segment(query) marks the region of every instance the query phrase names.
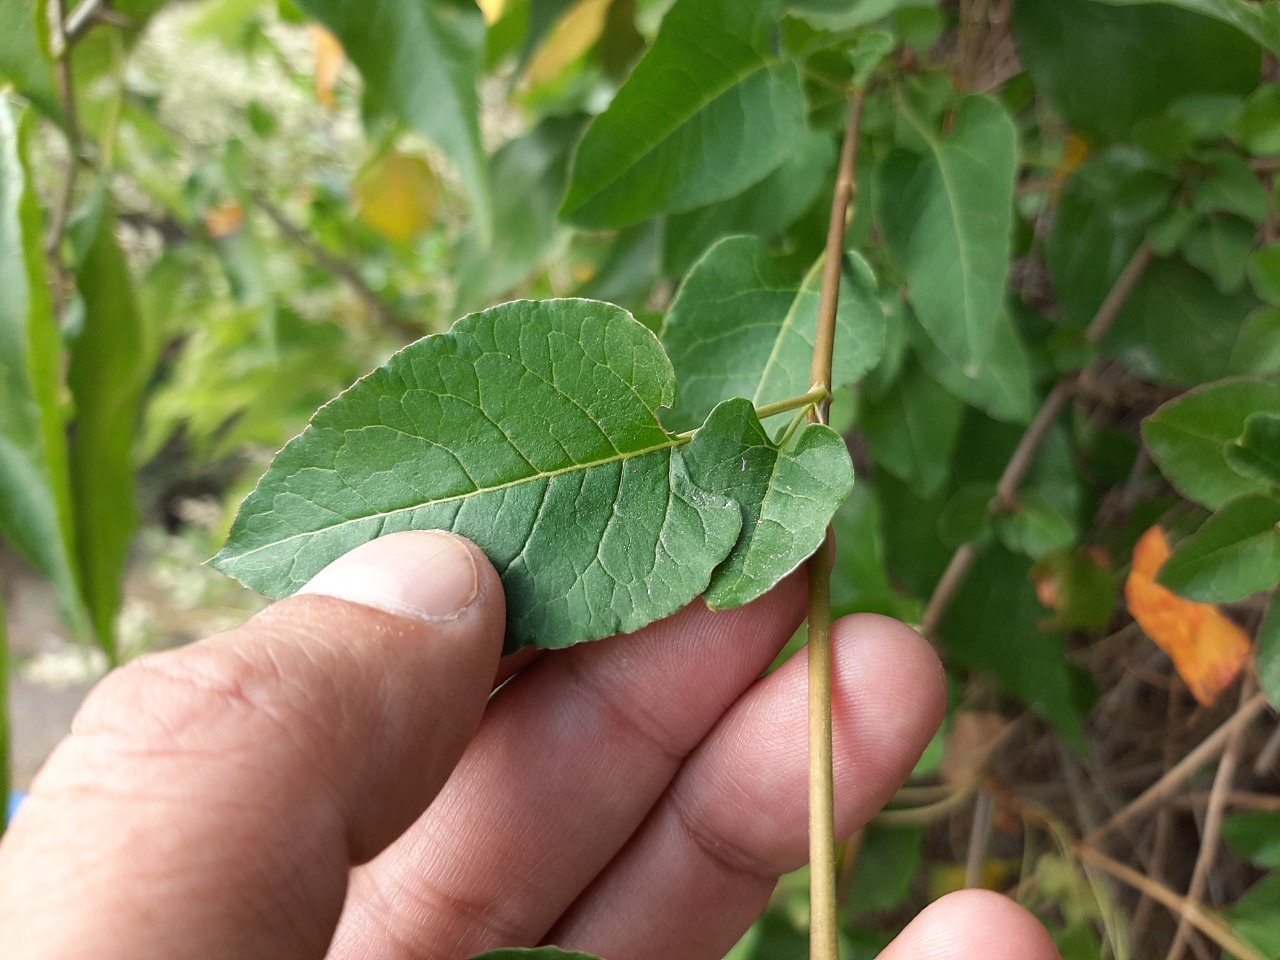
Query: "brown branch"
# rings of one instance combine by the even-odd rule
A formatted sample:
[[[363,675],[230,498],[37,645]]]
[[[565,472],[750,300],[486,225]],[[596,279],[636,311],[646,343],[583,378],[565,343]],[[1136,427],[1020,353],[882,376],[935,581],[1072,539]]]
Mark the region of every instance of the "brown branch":
[[[390,306],[370,288],[354,266],[329,252],[307,235],[262,193],[255,190],[250,195],[252,200],[268,217],[283,235],[310,255],[318,265],[345,283],[365,306],[380,324],[403,339],[416,341],[423,333],[401,319]]]
[[[1182,918],[1211,940],[1241,960],[1267,960],[1260,952],[1237,938],[1221,921],[1206,912],[1201,905],[1187,899],[1126,865],[1110,858],[1086,842],[1076,846],[1074,852],[1081,862],[1092,865],[1163,905],[1174,914]]]
[[[1063,378],[1052,389],[1024,434],[999,478],[996,495],[989,506],[989,515],[993,516],[1016,507],[1016,493],[1048,432],[1064,408],[1079,374]],[[1153,258],[1153,251],[1145,243],[1136,252],[1122,271],[1087,328],[1084,339],[1095,345],[1105,336]],[[929,601],[921,620],[921,633],[932,638],[978,554],[973,544],[964,544],[956,550]]]
[[[1219,849],[1220,831],[1228,795],[1239,763],[1241,744],[1244,728],[1238,725],[1230,735],[1213,781],[1203,827],[1200,846],[1186,894],[1187,901],[1198,902],[1202,900],[1208,877]],[[1174,939],[1165,960],[1180,960],[1187,946],[1191,928],[1187,915],[1183,914],[1179,920]],[[1240,691],[1240,706],[1244,707],[1254,688],[1248,678]]]
[[[810,957],[814,960],[839,960],[839,938],[836,849],[834,829],[832,718],[832,661],[830,591],[831,538],[827,535],[807,564],[809,583],[808,629],[808,689],[810,909]],[[827,424],[840,284],[849,211],[856,195],[856,154],[865,88],[859,88],[851,96],[834,191],[826,244],[814,351],[811,372],[811,387],[823,389],[823,396],[809,408],[808,422]]]
[[[1089,845],[1096,845],[1102,837],[1132,821],[1139,815],[1167,798],[1202,766],[1223,750],[1237,729],[1243,729],[1269,706],[1266,696],[1260,693],[1254,695],[1239,707],[1233,715],[1159,779],[1118,813],[1087,837],[1084,842]]]

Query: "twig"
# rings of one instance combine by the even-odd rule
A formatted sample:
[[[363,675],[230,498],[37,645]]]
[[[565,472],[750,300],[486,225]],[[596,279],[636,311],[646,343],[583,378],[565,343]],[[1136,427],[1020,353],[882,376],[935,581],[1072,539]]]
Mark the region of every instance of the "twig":
[[[1280,724],[1278,724],[1257,757],[1253,768],[1255,776],[1261,778],[1269,775],[1280,756]],[[1275,599],[1271,602],[1280,602]]]
[[[1260,952],[1237,938],[1222,922],[1210,915],[1197,903],[1188,900],[1168,888],[1104,854],[1086,842],[1076,846],[1074,852],[1082,863],[1093,865],[1165,906],[1173,913],[1187,919],[1190,924],[1225,950],[1235,955],[1240,960],[1268,960]]]
[[[1172,815],[1168,807],[1162,807],[1157,815],[1152,850],[1151,861],[1147,866],[1147,873],[1155,880],[1160,881],[1164,868],[1168,844],[1172,828]],[[1175,741],[1173,734],[1181,698],[1178,689],[1170,690],[1166,703],[1165,734],[1162,750],[1163,775],[1174,765]],[[1131,927],[1135,940],[1142,943],[1142,936],[1157,902],[1148,897],[1142,896],[1134,912]]]
[[[976,888],[981,886],[983,867],[990,838],[996,804],[993,796],[988,790],[980,790],[977,794],[970,832],[966,860],[964,883],[965,888]]]
[[[250,193],[251,199],[268,217],[285,237],[307,252],[321,267],[343,281],[381,324],[399,336],[408,340],[418,339],[423,333],[399,318],[390,306],[372,290],[352,265],[332,254],[309,237],[263,194],[255,190]]]
[[[1101,838],[1131,821],[1139,815],[1168,797],[1189,777],[1224,748],[1237,729],[1242,729],[1254,720],[1268,705],[1266,696],[1260,693],[1254,695],[1239,707],[1234,714],[1157,781],[1118,813],[1087,837],[1084,842],[1089,845],[1096,845]]]
[[[830,604],[830,570],[831,544],[829,534],[808,562],[809,589],[808,642],[809,831],[810,837],[810,957],[814,960],[839,960],[839,937],[834,820],[832,724],[833,679]],[[856,193],[856,152],[864,93],[861,87],[851,96],[830,216],[811,375],[811,387],[823,389],[825,398],[812,405],[808,419],[812,424],[828,422],[836,320],[848,214]]]
[[[1076,377],[1070,376],[1059,381],[1050,392],[1010,458],[998,481],[996,495],[988,510],[993,515],[1016,505],[1016,492],[1050,428],[1065,406]],[[1086,330],[1085,340],[1095,344],[1104,337],[1153,258],[1153,250],[1144,243],[1136,252],[1122,271]],[[927,637],[932,637],[965,578],[977,555],[973,544],[963,544],[953,555],[942,578],[931,596],[921,620],[921,632]]]
[[[1186,896],[1188,901],[1199,902],[1203,899],[1205,886],[1219,847],[1220,831],[1227,797],[1237,770],[1244,728],[1238,725],[1230,735],[1213,781],[1206,811],[1200,846]],[[1166,960],[1180,960],[1186,948],[1191,928],[1187,917],[1184,913],[1180,919]],[[1244,707],[1253,691],[1252,683],[1247,679],[1240,692],[1240,706]]]

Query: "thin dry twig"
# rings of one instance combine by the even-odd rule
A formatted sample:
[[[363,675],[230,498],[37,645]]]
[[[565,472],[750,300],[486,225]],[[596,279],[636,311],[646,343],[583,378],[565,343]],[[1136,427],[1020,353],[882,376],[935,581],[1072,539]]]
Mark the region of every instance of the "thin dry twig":
[[[1199,903],[1203,898],[1208,877],[1219,849],[1220,833],[1226,802],[1239,762],[1244,726],[1236,726],[1229,737],[1213,781],[1201,836],[1201,842],[1186,896],[1186,900]],[[1184,912],[1180,917],[1173,941],[1165,960],[1180,960],[1187,946],[1191,928],[1188,917]],[[1247,679],[1240,692],[1240,708],[1244,707],[1253,692],[1253,684]]]

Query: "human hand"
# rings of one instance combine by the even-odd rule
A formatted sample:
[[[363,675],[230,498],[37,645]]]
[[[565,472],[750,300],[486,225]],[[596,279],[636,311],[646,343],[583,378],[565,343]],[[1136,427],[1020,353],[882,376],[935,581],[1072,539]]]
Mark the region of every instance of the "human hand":
[[[551,942],[618,960],[661,957],[718,960],[764,907],[777,876],[807,859],[804,658],[759,677],[803,616],[803,582],[796,575],[750,606],[714,614],[698,603],[633,635],[500,662],[505,606],[496,573],[478,550],[447,534],[393,534],[354,550],[318,575],[301,594],[275,604],[240,628],[185,648],[143,658],[107,677],[87,699],[68,737],[49,760],[0,848],[0,945],[7,960],[193,958],[463,958],[493,947]],[[943,675],[929,647],[909,629],[884,617],[854,616],[835,625],[835,776],[838,836],[845,837],[872,817],[907,775],[943,715]],[[1044,929],[1020,907],[994,894],[969,890],[934,903],[883,953],[884,960],[1050,960],[1057,955]],[[490,700],[491,688],[516,673]]]

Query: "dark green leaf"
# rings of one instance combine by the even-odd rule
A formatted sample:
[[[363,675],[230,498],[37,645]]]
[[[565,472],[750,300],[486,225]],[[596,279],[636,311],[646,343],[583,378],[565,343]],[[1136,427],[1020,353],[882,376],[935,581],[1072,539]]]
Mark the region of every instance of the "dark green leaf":
[[[1280,386],[1258,380],[1235,380],[1210,385],[1194,390],[1165,404],[1144,422],[1142,429],[1144,441],[1155,462],[1170,481],[1183,495],[1214,510],[1235,496],[1264,489],[1261,485],[1238,474],[1225,461],[1224,446],[1242,434],[1247,419],[1257,411],[1280,413]]]
[[[1273,708],[1280,708],[1280,592],[1274,592],[1270,600],[1267,612],[1259,628],[1256,643],[1256,664],[1260,687],[1267,697]]]
[[[631,226],[618,232],[608,245],[592,277],[578,288],[574,295],[621,305],[638,310],[648,299],[660,275],[663,232],[663,222],[660,217]]]
[[[490,239],[492,225],[485,156],[480,137],[476,83],[483,61],[485,24],[476,4],[462,0],[368,0],[357,5],[340,0],[297,0],[300,6],[334,32],[364,79],[366,108],[370,113],[392,115],[438,144],[454,163],[470,197],[482,244]]]
[[[1236,28],[1276,55],[1280,55],[1280,4],[1272,0],[1257,2],[1250,0],[1095,0],[1116,6],[1132,6],[1158,3],[1178,7],[1212,18]]]
[[[1228,463],[1237,473],[1247,478],[1273,484],[1280,485],[1280,413],[1259,413],[1247,418],[1242,436],[1226,446],[1225,457]]]
[[[1238,290],[1244,281],[1246,264],[1253,249],[1255,230],[1254,225],[1238,217],[1229,215],[1212,215],[1187,232],[1181,243],[1181,249],[1187,261],[1210,276],[1221,293],[1228,294]]]
[[[322,567],[357,544],[395,530],[445,528],[471,538],[485,550],[503,578],[508,610],[508,645],[556,647],[633,630],[679,609],[706,589],[714,571],[737,545],[744,518],[739,503],[807,539],[814,524],[825,528],[832,511],[773,487],[780,476],[826,498],[849,479],[847,455],[820,430],[786,458],[761,457],[758,426],[748,404],[726,404],[695,436],[697,454],[661,427],[655,411],[675,400],[674,370],[654,335],[618,307],[589,301],[512,302],[458,321],[449,333],[417,341],[317,413],[310,426],[283,450],[242,508],[216,566],[274,597],[292,593]],[[754,590],[782,562],[760,557],[751,530],[739,556]],[[708,469],[721,480],[734,440],[738,470],[732,491],[716,492],[690,466]],[[749,593],[747,585],[733,586],[736,558],[726,568],[723,590],[730,596]],[[759,546],[768,546],[780,531],[766,523]]]
[[[1256,947],[1263,956],[1280,957],[1280,869],[1270,873],[1256,883],[1233,905],[1223,912],[1232,931],[1246,941]]]
[[[948,652],[965,665],[990,672],[1007,692],[1015,695],[1051,723],[1068,742],[1081,747],[1083,736],[1074,700],[1072,669],[1064,653],[1062,634],[1045,630],[1041,624],[1049,612],[1038,602],[1030,575],[1031,562],[993,546],[985,551],[972,568],[943,620],[939,631]]]
[[[738,503],[743,520],[741,537],[733,550],[716,569],[703,598],[712,609],[740,606],[765,593],[815,551],[825,536],[828,522],[852,487],[852,468],[844,440],[830,428],[814,424],[802,430],[793,446],[782,452],[775,448],[755,416],[749,400],[733,399],[716,406],[683,455],[690,473],[701,487],[726,495]]]
[[[1272,304],[1280,303],[1280,244],[1271,244],[1252,252],[1247,261],[1247,273],[1254,290],[1261,299]]]
[[[1267,192],[1250,166],[1242,157],[1223,151],[1210,158],[1206,174],[1195,185],[1192,192],[1192,207],[1200,213],[1218,212],[1235,213],[1258,225],[1268,216],[1269,204]]]
[[[1280,308],[1267,304],[1252,311],[1247,317],[1231,354],[1231,369],[1233,373],[1250,375],[1269,374],[1280,372]]]
[[[665,17],[656,40],[608,108],[590,126],[576,154],[562,216],[584,227],[621,227],[657,214],[682,212],[737,195],[782,164],[805,131],[805,103],[795,65],[774,62],[769,41],[777,19],[772,2],[742,3],[737,0],[678,0]]]
[[[737,197],[667,218],[663,254],[663,272],[669,276],[681,276],[719,239],[734,234],[750,234],[767,237],[785,230],[810,207],[823,189],[835,157],[835,146],[827,133],[811,132],[803,137],[778,169]]]
[[[532,130],[502,147],[493,157],[489,170],[494,222],[501,225],[488,245],[483,244],[480,223],[471,221],[455,248],[457,289],[454,309],[466,311],[485,306],[523,282],[543,261],[556,238],[557,210],[567,181],[569,157],[586,120],[580,115],[548,118]]]
[[[51,59],[37,29],[38,17],[47,13],[45,5],[34,0],[9,0],[0,7],[0,79],[12,82],[17,92],[35,105],[48,116],[56,118],[61,116]]]
[[[887,910],[900,906],[910,893],[922,864],[924,832],[920,827],[881,827],[872,822],[865,830],[853,874],[847,886],[847,900],[842,905],[853,914]]]
[[[928,498],[940,490],[949,473],[951,455],[959,435],[963,411],[963,405],[916,364],[910,364],[883,393],[865,396],[860,417],[874,463],[904,482],[918,495]]]
[[[800,284],[781,276],[759,237],[733,237],[714,245],[689,273],[669,311],[662,337],[681,386],[677,404],[664,419],[673,430],[686,430],[701,422],[716,403],[734,396],[747,397],[758,407],[809,392],[822,269],[817,264]],[[833,370],[834,391],[853,383],[878,361],[884,338],[884,316],[877,297],[876,281],[862,258],[850,253],[842,279]]]
[[[870,485],[861,481],[856,483],[850,495],[837,511],[832,522],[837,548],[835,561],[831,575],[831,601],[833,617],[837,617],[856,612],[872,612],[910,617],[889,578],[886,567],[884,537],[881,529],[879,504]]]
[[[907,278],[911,303],[934,342],[972,376],[991,351],[1002,309],[1012,226],[1012,201],[1016,162],[1016,132],[1007,111],[994,100],[971,95],[960,102],[950,134],[941,136],[902,102],[902,116],[929,148],[926,156],[899,149],[889,155],[880,168],[876,193],[877,211],[889,249]]]
[[[1280,868],[1280,811],[1237,811],[1225,817],[1222,824],[1222,835],[1238,856],[1249,860],[1261,867]]]
[[[996,493],[996,485],[990,482],[976,482],[966,484],[956,491],[947,502],[938,518],[938,537],[951,548],[982,539],[987,539],[988,527],[991,517],[991,505]]]
[[[1224,504],[1195,533],[1178,544],[1170,558],[1160,569],[1159,582],[1180,595],[1198,601],[1213,603],[1237,602],[1261,590],[1273,588],[1280,580],[1280,499],[1263,494],[1245,494]]]
[[[1227,376],[1234,371],[1232,356],[1246,317],[1257,305],[1251,293],[1243,290],[1233,294],[1222,294],[1210,279],[1202,273],[1175,259],[1155,260],[1146,270],[1099,347],[1104,355],[1121,360],[1140,376],[1164,384],[1191,386]]]
[[[992,348],[985,361],[969,374],[953,355],[939,348],[926,335],[919,340],[919,355],[926,369],[953,394],[997,420],[1019,423],[1028,423],[1034,412],[1034,399],[1029,356],[1009,316],[1002,312],[994,323]]]
[[[1249,96],[1240,115],[1236,119],[1234,125],[1235,138],[1254,156],[1271,156],[1280,155],[1280,87],[1275,84],[1262,84]]]
[[[1038,560],[1053,552],[1066,549],[1075,543],[1078,533],[1074,520],[1058,501],[1035,488],[1020,493],[1018,508],[1014,513],[998,516],[995,526],[997,536],[1007,549]]]
[[[1170,6],[1156,5],[1122,9],[1092,0],[1018,0],[1014,7],[1013,28],[1020,56],[1040,91],[1054,102],[1068,122],[1091,140],[1106,142],[1126,140],[1138,119],[1157,116],[1177,99],[1194,94],[1248,94],[1258,82],[1261,57],[1256,43],[1231,27]]]
[[[145,338],[129,268],[116,239],[116,216],[103,187],[91,242],[76,274],[77,287],[84,304],[82,329],[71,345],[68,382],[77,410],[74,443],[71,448],[70,473],[75,505],[76,540],[84,593],[99,641],[112,658],[115,650],[115,620],[119,607],[131,539],[138,520],[134,497],[133,435],[139,419],[139,400],[147,378]]]
[[[0,291],[0,452],[0,531],[31,565],[54,584],[65,614],[79,634],[87,636],[87,622],[82,603],[75,554],[64,418],[59,400],[60,372],[59,337],[48,292],[41,233],[41,216],[26,162],[26,148],[32,125],[17,105],[0,94]]]

